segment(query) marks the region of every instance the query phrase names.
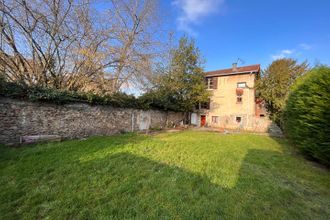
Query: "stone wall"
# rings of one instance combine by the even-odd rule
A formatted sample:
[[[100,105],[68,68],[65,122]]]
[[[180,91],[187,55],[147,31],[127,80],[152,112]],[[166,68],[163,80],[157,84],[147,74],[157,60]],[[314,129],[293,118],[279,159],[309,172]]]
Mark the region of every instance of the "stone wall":
[[[182,113],[160,111],[156,110],[150,110],[146,111],[134,109],[112,108],[114,107],[97,105],[93,106],[86,104],[77,103],[73,104],[60,105],[41,103],[36,103],[11,99],[0,98],[0,144],[19,143],[21,136],[30,135],[59,135],[63,138],[79,138],[97,135],[109,135],[122,132],[138,131],[153,128],[162,128],[171,125],[178,124],[182,121],[183,117]]]

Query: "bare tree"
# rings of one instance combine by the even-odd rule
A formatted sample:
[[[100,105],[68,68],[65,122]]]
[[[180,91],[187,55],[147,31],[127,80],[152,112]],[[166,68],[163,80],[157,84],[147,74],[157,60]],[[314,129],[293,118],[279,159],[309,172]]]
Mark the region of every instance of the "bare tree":
[[[159,49],[162,45],[159,39],[159,35],[160,31],[157,10],[157,2],[153,0],[146,0],[142,1],[134,0],[111,0],[111,6],[112,10],[110,10],[107,17],[112,21],[109,29],[111,33],[113,42],[109,45],[109,49],[113,52],[114,59],[117,62],[109,68],[107,72],[112,81],[112,90],[115,91],[124,86],[132,86],[145,85],[148,81],[152,73],[153,61],[161,54]]]
[[[155,0],[110,0],[103,8],[97,7],[100,2],[96,1],[92,2],[86,0],[2,0],[0,4],[0,29],[1,33],[0,64],[1,70],[10,81],[18,81],[27,85],[36,85],[73,90],[88,90],[112,93],[120,90],[123,86],[143,84],[152,72],[153,60],[160,54],[158,49],[161,45],[158,39],[159,29],[156,24],[157,20],[157,5]]]

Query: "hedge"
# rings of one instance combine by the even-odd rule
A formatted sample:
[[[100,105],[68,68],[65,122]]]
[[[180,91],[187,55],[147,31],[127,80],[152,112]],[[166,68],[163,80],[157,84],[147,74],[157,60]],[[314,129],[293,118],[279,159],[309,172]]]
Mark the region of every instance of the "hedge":
[[[293,86],[287,101],[286,107],[284,110],[284,126],[285,132],[288,137],[301,151],[305,156],[316,160],[328,166],[330,165],[330,68],[323,66],[315,68],[299,79]]]
[[[143,96],[139,98],[120,92],[110,95],[101,95],[95,94],[91,92],[81,92],[61,90],[52,88],[38,87],[30,87],[20,84],[6,81],[2,78],[0,78],[0,97],[5,97],[24,100],[28,100],[38,102],[43,102],[59,104],[73,103],[75,102],[92,104],[105,105],[109,105],[114,107],[129,108],[134,108],[147,110],[148,109],[159,109],[163,110],[161,106],[153,105],[153,101],[148,98]]]

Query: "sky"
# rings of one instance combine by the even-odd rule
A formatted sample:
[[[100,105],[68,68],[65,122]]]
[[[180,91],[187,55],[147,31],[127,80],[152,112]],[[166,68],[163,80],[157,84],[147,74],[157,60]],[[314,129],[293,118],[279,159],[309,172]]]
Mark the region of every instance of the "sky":
[[[195,39],[196,44],[199,48],[203,57],[206,62],[204,66],[206,71],[231,67],[231,64],[238,61],[238,66],[254,64],[260,64],[263,69],[267,67],[273,60],[280,58],[287,57],[296,59],[300,62],[307,60],[311,65],[320,64],[330,65],[330,0],[161,0],[160,5],[167,27],[175,32],[176,36],[186,35]]]

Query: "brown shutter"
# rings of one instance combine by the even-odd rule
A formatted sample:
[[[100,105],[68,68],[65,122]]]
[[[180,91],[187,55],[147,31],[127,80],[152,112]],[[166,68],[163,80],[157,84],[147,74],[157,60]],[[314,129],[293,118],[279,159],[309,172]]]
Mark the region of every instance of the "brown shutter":
[[[213,77],[213,89],[217,89],[218,85],[218,77]]]

